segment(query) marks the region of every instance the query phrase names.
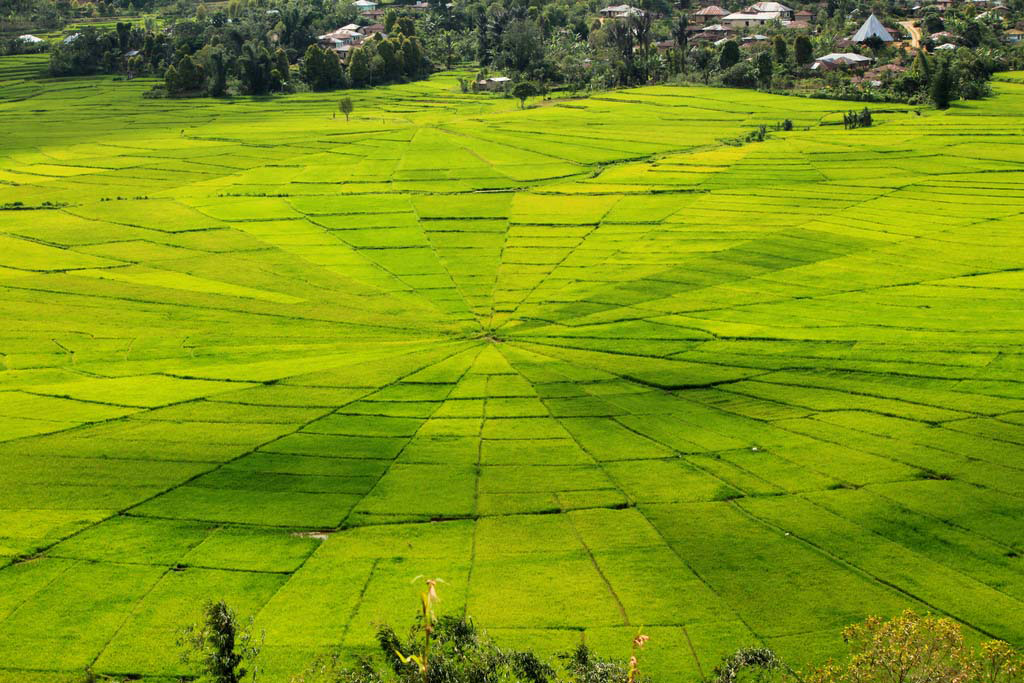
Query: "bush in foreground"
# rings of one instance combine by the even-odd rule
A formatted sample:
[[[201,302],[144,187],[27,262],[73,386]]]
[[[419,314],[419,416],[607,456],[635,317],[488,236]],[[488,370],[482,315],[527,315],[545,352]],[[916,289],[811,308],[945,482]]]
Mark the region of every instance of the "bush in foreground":
[[[990,641],[983,643],[976,649],[967,646],[960,625],[950,619],[931,616],[920,616],[910,610],[889,621],[870,616],[865,622],[848,627],[842,633],[851,651],[848,660],[842,663],[831,662],[806,677],[807,683],[1019,683],[1024,680],[1024,655],[1003,641]]]
[[[339,650],[314,662],[292,683],[649,683],[650,678],[641,672],[640,653],[649,637],[638,632],[627,664],[599,658],[583,642],[556,663],[546,662],[532,652],[501,648],[468,617],[435,616],[437,580],[429,580],[421,598],[420,618],[403,639],[387,624],[377,629],[378,654],[347,663]],[[742,648],[714,669],[714,683],[1024,683],[1024,655],[1003,641],[988,641],[973,649],[967,645],[960,625],[950,619],[906,612],[888,621],[875,616],[842,631],[851,652],[844,662],[831,661],[807,674],[796,673],[767,648]],[[224,602],[207,603],[202,622],[185,630],[181,643],[187,647],[187,660],[196,664],[205,682],[235,683],[256,678],[255,660],[260,649],[248,628],[243,627]]]

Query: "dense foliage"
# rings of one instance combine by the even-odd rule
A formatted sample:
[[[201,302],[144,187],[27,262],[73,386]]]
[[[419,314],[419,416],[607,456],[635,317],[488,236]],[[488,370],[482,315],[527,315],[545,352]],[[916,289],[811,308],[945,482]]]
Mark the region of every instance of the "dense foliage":
[[[317,45],[317,35],[358,19],[352,7],[321,0],[294,2],[279,10],[263,2],[241,3],[236,0],[229,4],[227,11],[207,12],[202,5],[194,17],[175,20],[161,30],[151,23],[144,28],[120,21],[114,31],[87,27],[70,35],[52,47],[50,73],[58,76],[122,73],[132,76],[144,74],[164,77],[164,90],[171,95],[210,95],[239,94],[262,95],[299,89],[326,90],[403,82],[426,77],[433,68],[410,20],[394,21],[390,35],[375,34],[353,50],[347,67],[343,66],[336,52]]]
[[[872,40],[858,46],[847,41],[870,11],[878,11],[889,27],[909,17],[894,9],[847,2],[829,2],[807,28],[792,28],[775,21],[734,32],[726,41],[713,41],[700,33],[687,2],[678,7],[658,0],[641,0],[637,12],[622,18],[598,20],[599,2],[578,3],[564,0],[446,3],[435,0],[424,6],[392,5],[384,17],[363,15],[347,0],[232,0],[224,9],[184,12],[180,4],[164,5],[166,25],[131,26],[113,31],[83,29],[54,45],[51,70],[56,75],[111,73],[164,75],[169,66],[175,68],[165,90],[172,95],[262,94],[308,88],[319,91],[402,82],[427,77],[435,65],[476,64],[484,73],[502,73],[516,82],[532,82],[541,93],[560,89],[572,92],[664,82],[689,81],[857,100],[932,103],[941,108],[958,99],[975,99],[988,95],[987,81],[994,71],[1024,65],[1022,46],[1008,43],[1006,32],[1024,16],[1016,5],[1000,14],[982,14],[972,6],[940,11],[928,7],[916,21],[922,31],[921,48]],[[382,20],[385,31],[354,44],[342,62],[329,46],[317,46],[317,36],[351,24],[365,26]],[[816,55],[852,50],[872,59],[871,70],[811,70]],[[187,55],[205,77],[202,85],[180,82],[180,71],[193,72],[182,60]],[[18,16],[38,16],[33,0],[17,0]],[[42,49],[9,42],[6,51]],[[956,48],[935,50],[943,40]]]

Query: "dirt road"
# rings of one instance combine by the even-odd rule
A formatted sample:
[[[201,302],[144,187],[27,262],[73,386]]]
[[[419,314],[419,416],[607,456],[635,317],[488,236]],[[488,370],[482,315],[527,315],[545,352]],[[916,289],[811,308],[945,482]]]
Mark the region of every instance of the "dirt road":
[[[909,33],[911,37],[910,43],[912,47],[919,48],[920,46],[921,33],[919,29],[914,26],[914,21],[904,21],[899,24],[904,27]]]

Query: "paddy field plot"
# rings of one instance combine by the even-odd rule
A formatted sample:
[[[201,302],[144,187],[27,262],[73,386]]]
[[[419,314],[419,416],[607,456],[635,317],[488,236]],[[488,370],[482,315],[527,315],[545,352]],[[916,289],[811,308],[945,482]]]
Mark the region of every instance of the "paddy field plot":
[[[143,100],[144,82],[36,80],[31,60],[2,61],[0,72],[0,360],[0,681],[60,681],[84,670],[165,680],[185,673],[174,646],[175,629],[194,618],[203,599],[224,598],[266,630],[268,677],[281,682],[325,650],[369,651],[379,621],[404,625],[415,609],[417,575],[443,577],[442,611],[470,614],[500,642],[555,653],[584,639],[602,653],[625,658],[637,627],[652,635],[644,666],[665,681],[698,680],[737,647],[763,643],[798,666],[841,652],[840,627],[871,614],[892,615],[906,608],[952,615],[975,637],[997,637],[1024,646],[1024,154],[1024,84],[997,82],[993,99],[920,114],[897,105],[876,113],[873,129],[842,130],[840,103],[723,89],[649,87],[518,110],[516,101],[460,94],[453,76],[355,94],[352,122],[335,117],[335,96],[305,95],[263,100]],[[757,126],[790,118],[795,129],[755,144],[729,144]]]

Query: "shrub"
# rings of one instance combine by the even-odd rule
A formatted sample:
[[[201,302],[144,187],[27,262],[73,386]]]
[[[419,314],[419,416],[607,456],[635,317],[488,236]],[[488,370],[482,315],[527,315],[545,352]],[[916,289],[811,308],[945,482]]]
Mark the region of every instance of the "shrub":
[[[561,655],[565,676],[531,652],[500,648],[468,617],[434,616],[434,606],[438,601],[436,590],[439,579],[429,579],[421,596],[420,618],[403,640],[389,625],[380,626],[377,632],[380,666],[374,661],[365,658],[353,666],[345,666],[338,651],[318,660],[305,672],[294,680],[298,683],[644,683],[649,680],[641,675],[638,656],[649,637],[639,632],[634,639],[628,666],[596,657],[587,645],[581,643],[572,652]]]
[[[249,673],[255,680],[257,670],[254,666],[262,648],[262,635],[258,641],[252,636],[252,618],[247,626],[241,626],[235,612],[223,600],[216,602],[208,602],[204,607],[202,621],[184,628],[177,643],[184,648],[182,660],[198,667],[203,679],[212,683],[239,683]]]
[[[960,625],[950,619],[931,616],[920,616],[909,610],[888,621],[875,616],[845,629],[842,634],[851,651],[849,659],[841,665],[831,662],[813,672],[807,679],[808,683],[888,683],[893,680],[908,683],[1019,683],[1024,680],[1024,656],[1002,641],[984,642],[977,651],[966,646]]]
[[[722,83],[734,87],[753,88],[757,87],[758,81],[758,76],[757,71],[752,62],[745,61],[733,65],[724,71],[721,76]]]
[[[714,671],[715,677],[715,683],[737,683],[742,671],[749,670],[753,672],[757,680],[764,680],[781,671],[783,667],[773,650],[765,648],[745,648],[739,650],[730,657],[726,658]]]
[[[723,70],[728,69],[739,62],[741,56],[738,43],[733,40],[729,40],[723,44],[719,57],[719,67]]]

